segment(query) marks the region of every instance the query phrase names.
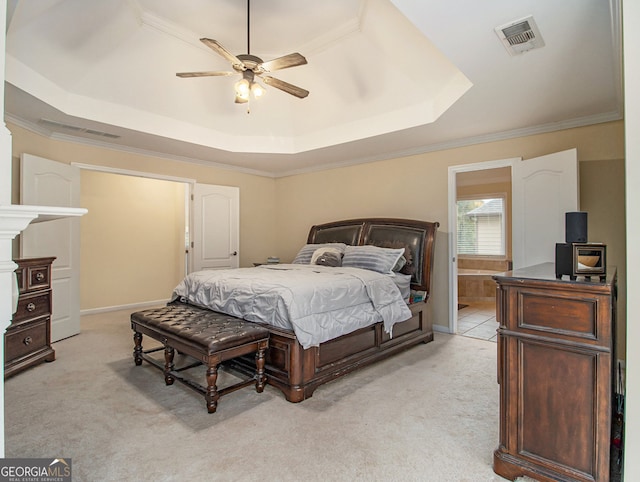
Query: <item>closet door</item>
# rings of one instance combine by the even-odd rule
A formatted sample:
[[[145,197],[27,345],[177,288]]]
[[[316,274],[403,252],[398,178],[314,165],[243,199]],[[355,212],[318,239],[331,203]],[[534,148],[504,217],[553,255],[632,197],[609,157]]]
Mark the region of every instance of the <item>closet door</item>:
[[[197,271],[205,269],[239,268],[239,188],[235,187],[200,184],[195,184],[193,192],[193,230],[191,238],[191,271]]]

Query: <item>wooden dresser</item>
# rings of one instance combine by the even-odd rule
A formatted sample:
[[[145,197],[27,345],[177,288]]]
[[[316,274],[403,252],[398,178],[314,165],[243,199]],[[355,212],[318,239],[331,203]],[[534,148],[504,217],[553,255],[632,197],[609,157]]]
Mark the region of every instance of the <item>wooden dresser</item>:
[[[33,258],[14,260],[19,265],[16,270],[19,292],[18,306],[11,323],[5,334],[5,379],[31,366],[44,361],[55,361],[55,353],[50,342],[52,305],[51,275],[54,256],[44,258]]]
[[[498,380],[500,384],[500,442],[494,453],[494,472],[510,480],[522,476],[528,476],[540,481],[609,481],[610,439],[615,358],[616,281],[615,268],[602,283],[596,276],[589,281],[581,278],[575,281],[556,279],[553,262],[504,273],[493,278],[497,281],[498,353]]]

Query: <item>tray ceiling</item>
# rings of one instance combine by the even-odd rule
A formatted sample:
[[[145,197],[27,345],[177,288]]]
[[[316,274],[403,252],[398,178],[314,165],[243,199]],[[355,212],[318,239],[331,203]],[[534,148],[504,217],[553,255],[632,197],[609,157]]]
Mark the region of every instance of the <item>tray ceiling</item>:
[[[229,70],[229,64],[197,40],[202,37],[214,38],[234,54],[247,53],[246,1],[238,0],[101,0],[25,0],[10,2],[7,37],[5,119],[53,137],[76,140],[276,176],[380,159],[525,133],[563,128],[621,118],[620,55],[615,4],[598,0],[564,0],[560,6],[555,2],[493,0],[489,2],[462,1],[430,2],[375,0],[260,0],[251,4],[251,53],[267,60],[298,51],[307,58],[309,64],[276,72],[271,75],[309,90],[309,98],[299,99],[273,88],[249,106],[234,104],[233,87],[239,76],[180,79],[176,71]],[[547,45],[516,57],[508,54],[493,28],[532,14]]]

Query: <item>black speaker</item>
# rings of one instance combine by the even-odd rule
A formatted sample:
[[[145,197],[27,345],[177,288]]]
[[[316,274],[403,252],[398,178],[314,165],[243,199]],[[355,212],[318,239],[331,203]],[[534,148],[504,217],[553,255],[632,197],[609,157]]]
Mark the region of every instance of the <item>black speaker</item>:
[[[565,243],[587,243],[587,212],[567,212],[565,215]]]

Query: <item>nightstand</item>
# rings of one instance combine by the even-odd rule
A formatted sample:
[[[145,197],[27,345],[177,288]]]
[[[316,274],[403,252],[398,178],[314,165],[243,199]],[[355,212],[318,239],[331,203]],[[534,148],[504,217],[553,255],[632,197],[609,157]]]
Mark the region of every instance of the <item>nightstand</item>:
[[[51,335],[52,294],[51,283],[52,264],[56,257],[34,258],[14,260],[18,265],[16,272],[19,292],[18,305],[12,321],[5,334],[5,379],[36,364],[46,361],[50,362],[55,360],[55,352],[51,346]]]

